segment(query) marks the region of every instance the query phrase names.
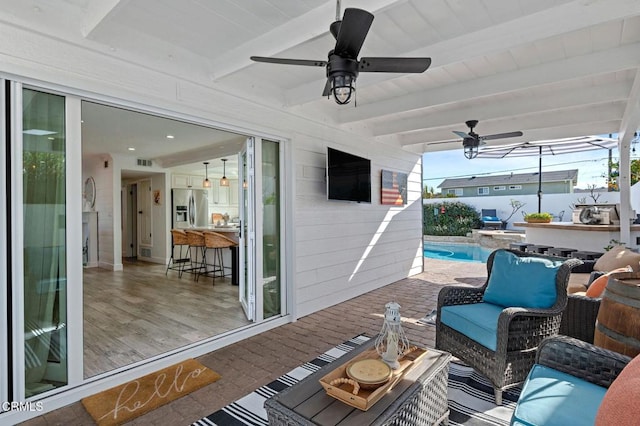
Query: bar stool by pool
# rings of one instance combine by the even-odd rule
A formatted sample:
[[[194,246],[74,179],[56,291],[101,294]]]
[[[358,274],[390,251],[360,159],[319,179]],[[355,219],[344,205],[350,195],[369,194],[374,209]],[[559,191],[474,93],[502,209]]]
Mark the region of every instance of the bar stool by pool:
[[[554,247],[553,246],[543,245],[537,245],[533,244],[535,245],[530,245],[525,248],[526,253],[527,252],[532,253],[546,254],[547,250],[548,250]]]
[[[571,257],[571,253],[578,251],[577,249],[567,248],[561,248],[553,247],[555,248],[550,248],[547,252],[547,254],[552,256],[567,257]]]
[[[577,258],[583,260],[595,260],[602,256],[604,253],[600,252],[586,251],[575,251],[571,253],[571,257],[573,258]]]
[[[205,251],[205,240],[204,235],[202,232],[191,230],[186,230],[189,246],[189,251],[191,260],[189,269],[184,269],[184,271],[188,271],[196,274],[196,279],[198,274],[204,267],[205,263],[204,264],[205,258],[204,259]]]
[[[226,275],[223,257],[222,249],[237,246],[236,242],[222,234],[211,231],[205,231],[203,232],[205,244],[204,259],[205,259],[204,272],[198,274],[198,279],[200,275],[210,275],[212,278],[212,284],[215,284],[215,277],[225,277]],[[206,263],[206,257],[208,253],[212,263]],[[209,265],[213,268],[211,270],[207,269]]]
[[[515,242],[517,243],[510,243],[509,248],[512,249],[522,251],[526,251],[526,247],[533,245],[532,243],[519,243]]]
[[[173,229],[170,231],[171,235],[171,255],[165,273],[166,276],[169,270],[178,270],[178,275],[181,277],[186,264],[190,262],[188,237],[185,231],[180,229]],[[176,258],[176,249],[178,249],[178,254]]]

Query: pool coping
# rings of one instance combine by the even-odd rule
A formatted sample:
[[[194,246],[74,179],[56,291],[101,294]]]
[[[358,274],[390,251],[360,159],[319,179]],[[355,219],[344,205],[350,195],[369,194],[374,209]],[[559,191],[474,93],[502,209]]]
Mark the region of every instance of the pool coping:
[[[423,242],[459,243],[466,244],[476,244],[488,249],[509,248],[510,244],[516,242],[525,242],[525,234],[511,231],[493,230],[472,230],[472,233],[465,236],[445,236],[423,235]]]

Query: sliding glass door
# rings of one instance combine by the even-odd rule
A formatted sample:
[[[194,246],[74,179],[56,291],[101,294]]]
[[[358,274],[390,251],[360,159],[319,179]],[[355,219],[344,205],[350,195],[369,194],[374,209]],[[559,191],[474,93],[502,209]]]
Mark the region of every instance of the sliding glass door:
[[[10,148],[3,166],[8,168],[6,188],[8,212],[6,233],[7,253],[3,258],[10,260],[10,267],[1,269],[8,272],[6,288],[8,316],[7,321],[11,336],[8,340],[7,358],[12,359],[10,381],[3,381],[8,387],[9,400],[20,401],[58,389],[80,380],[81,362],[77,362],[82,339],[81,330],[82,309],[76,307],[72,316],[67,307],[81,305],[82,290],[79,278],[81,269],[81,250],[80,237],[71,241],[68,236],[79,235],[80,213],[74,214],[69,202],[73,199],[79,208],[81,183],[78,179],[80,152],[79,140],[80,130],[79,99],[24,87],[20,83],[12,82],[6,85],[8,100],[3,104],[8,110],[7,136],[3,141]],[[76,143],[73,147],[69,142],[69,127]],[[76,285],[70,290],[70,276]]]
[[[22,92],[23,100],[22,139],[22,159],[23,181],[22,190],[23,240],[23,280],[25,397],[27,397],[67,384],[67,312],[66,308],[67,286],[66,190],[65,133],[65,97],[24,88]]]

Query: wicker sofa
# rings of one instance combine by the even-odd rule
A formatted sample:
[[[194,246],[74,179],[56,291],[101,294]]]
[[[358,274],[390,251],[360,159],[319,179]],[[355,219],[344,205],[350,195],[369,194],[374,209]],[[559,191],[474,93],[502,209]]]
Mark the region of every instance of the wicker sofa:
[[[511,420],[511,425],[517,426],[526,425],[593,425],[601,403],[608,389],[631,359],[621,354],[597,347],[591,344],[565,336],[555,336],[546,339],[541,342],[536,353],[535,364],[528,375]]]
[[[577,259],[553,258],[547,256],[513,250],[500,249],[493,252],[487,260],[488,279],[482,287],[474,287],[459,285],[443,287],[439,292],[436,323],[436,348],[449,352],[489,378],[494,387],[496,404],[501,405],[503,389],[515,384],[523,382],[534,363],[535,353],[539,343],[546,337],[558,334],[562,315],[567,303],[566,289],[571,269],[582,262]],[[505,273],[498,268],[494,272],[494,261],[501,253],[509,253],[519,259],[525,258],[532,259],[539,258],[549,261],[557,262],[560,266],[548,286],[555,287],[552,304],[544,308],[523,308],[521,304],[510,305],[487,303],[486,292],[494,274],[499,277]],[[513,286],[512,293],[528,293],[529,291],[515,290],[520,284],[529,285],[526,289],[535,290],[537,283],[529,283],[527,279],[526,267],[522,267],[523,273],[513,273],[513,279],[506,278]],[[461,306],[468,307],[476,311],[475,317],[460,326],[461,322],[455,323],[450,319],[452,315],[458,315]],[[479,324],[471,324],[471,328],[467,329],[466,324],[475,322]],[[452,307],[458,311],[454,313]]]

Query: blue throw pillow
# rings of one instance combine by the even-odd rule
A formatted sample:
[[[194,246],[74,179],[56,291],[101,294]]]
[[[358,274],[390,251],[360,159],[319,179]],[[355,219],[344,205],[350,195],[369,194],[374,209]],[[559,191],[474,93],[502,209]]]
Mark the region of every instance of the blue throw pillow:
[[[533,257],[521,257],[504,250],[498,250],[495,255],[489,281],[483,298],[484,302],[493,303],[504,307],[549,308],[556,302],[556,277],[558,269],[562,265],[562,261],[553,261],[548,259]]]
[[[483,216],[485,217],[482,217],[482,221],[500,221],[500,219],[496,217],[487,216]]]

